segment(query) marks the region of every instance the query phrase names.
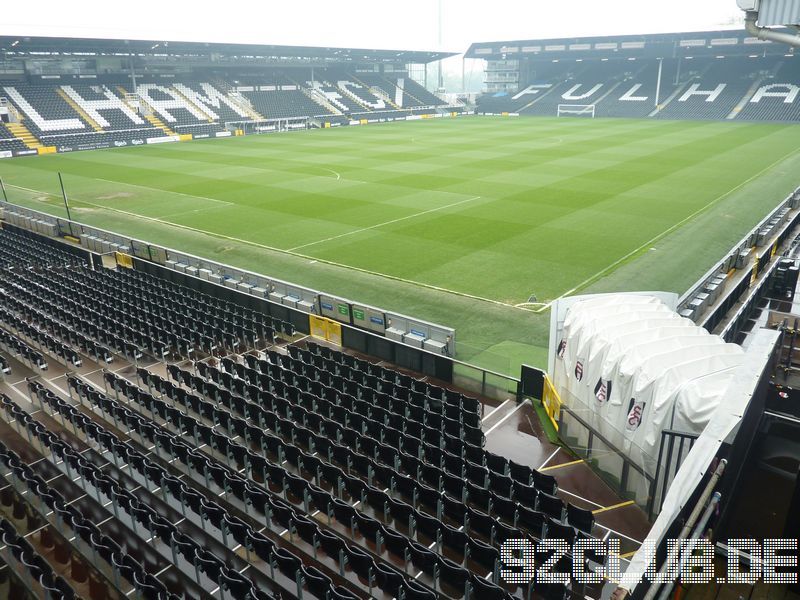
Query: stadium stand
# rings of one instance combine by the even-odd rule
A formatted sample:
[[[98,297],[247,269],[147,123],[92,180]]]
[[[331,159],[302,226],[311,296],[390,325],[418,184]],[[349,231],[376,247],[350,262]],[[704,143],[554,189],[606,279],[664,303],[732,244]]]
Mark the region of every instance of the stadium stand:
[[[710,59],[706,61],[699,61],[693,66],[688,79],[676,92],[673,98],[666,101],[664,107],[655,115],[659,118],[700,119],[725,119],[742,100],[759,76],[759,63],[752,64],[748,62]],[[743,70],[742,66],[748,66],[748,70]]]
[[[427,89],[411,78],[406,76],[401,78],[403,82],[403,87],[405,95],[411,96],[425,106],[443,106],[447,105],[447,102],[429,91]],[[400,78],[396,80],[399,82]]]
[[[106,86],[79,85],[78,84],[60,86],[60,90],[76,105],[72,108],[84,111],[87,117],[106,131],[120,131],[133,128],[143,128],[149,124],[134,111],[119,97]]]
[[[369,89],[368,85],[359,82],[358,78],[353,74],[344,72],[338,73],[333,72],[329,77],[335,78],[336,85],[343,95],[353,100],[359,105],[363,107],[362,110],[391,110],[393,107],[382,99],[374,95]]]
[[[75,255],[10,226],[0,230],[0,331],[18,331],[21,342],[36,340],[45,362],[54,361],[66,368],[64,389],[43,378],[23,380],[32,401],[28,408],[0,393],[1,420],[0,468],[30,493],[13,500],[59,511],[75,535],[65,548],[75,565],[63,584],[87,582],[80,569],[86,556],[94,557],[88,567],[97,590],[138,590],[143,597],[173,598],[196,588],[226,588],[226,598],[312,597],[321,599],[370,597],[511,599],[509,591],[497,585],[501,545],[506,539],[540,539],[548,534],[573,540],[593,537],[593,514],[561,499],[556,478],[485,450],[480,400],[380,363],[307,341],[273,347],[273,342],[293,336],[292,325],[156,276],[129,269],[93,270]],[[23,553],[18,573],[42,578],[31,552]],[[534,592],[563,600],[568,586],[536,586]],[[113,371],[81,366],[81,357],[104,364],[111,360],[124,363]],[[17,543],[12,531],[0,522],[6,545]],[[129,539],[124,546],[103,534],[112,530]],[[19,269],[26,264],[49,264],[47,271]],[[83,498],[81,502],[57,502],[58,494]],[[152,551],[145,561],[142,546]]]
[[[373,94],[381,94],[390,105],[399,108],[413,108],[423,106],[422,102],[408,93],[405,88],[405,78],[397,77],[390,80],[378,74],[362,73],[357,74],[359,81],[367,85]]]
[[[54,146],[61,151],[77,149],[90,149],[126,145],[133,141],[143,144],[145,139],[163,136],[163,132],[145,121],[134,112],[117,96],[105,86],[67,86],[36,85],[22,86],[18,85],[3,88],[9,99],[25,118],[21,124],[8,124],[8,128],[21,127],[35,137],[36,145]],[[22,144],[27,147],[31,144]]]
[[[367,73],[357,73],[358,80],[368,86],[370,90],[377,89],[379,93],[383,94],[388,102],[393,106],[402,109],[413,109],[420,107],[445,106],[447,103],[430,92],[409,77],[396,74],[392,74],[392,76]]]
[[[174,83],[173,87],[189,101],[199,107],[215,121],[222,123],[229,121],[242,121],[251,120],[251,116],[245,108],[226,92],[218,89],[209,82],[199,81],[181,81]]]
[[[17,151],[24,150],[28,148],[21,138],[17,137],[10,131],[6,128],[5,124],[0,123],[0,151]]]
[[[223,130],[218,124],[214,123],[216,114],[198,106],[177,89],[162,83],[140,83],[136,89],[139,100],[154,113],[155,120],[150,121],[157,125],[160,120],[166,128],[165,132],[169,134],[169,130],[184,134],[190,134],[199,128],[204,132],[211,130],[215,132]]]
[[[779,64],[774,74],[770,73],[760,83],[758,88],[735,118],[739,120],[764,120],[784,122],[797,122],[800,118],[800,103],[797,98],[800,93],[800,61],[788,61],[785,63]]]
[[[3,91],[9,99],[25,117],[25,125],[33,133],[40,138],[60,133],[69,133],[90,131],[88,126],[72,108],[64,98],[58,95],[59,87],[39,85],[16,84],[12,86],[4,86]]]
[[[615,92],[629,72],[629,63],[610,62],[591,64],[581,63],[581,67],[572,72],[568,73],[566,78],[561,81],[553,82],[553,88],[545,91],[551,92],[537,94],[530,104],[518,111],[522,114],[553,116],[557,114],[558,104],[587,105],[596,104]],[[642,70],[642,65],[638,65],[638,69]]]
[[[364,107],[347,96],[338,88],[333,84],[325,80],[319,81],[311,81],[305,82],[309,92],[309,96],[313,101],[315,98],[315,94],[320,94],[325,97],[321,100],[331,104],[333,108],[346,114],[360,112],[364,112]],[[321,107],[325,108],[324,103]]]
[[[9,127],[30,125],[30,138],[26,139],[16,132],[0,130],[0,149],[18,151],[39,145],[54,146],[60,151],[100,148],[143,143],[148,139],[177,134],[190,134],[194,137],[213,137],[227,128],[225,124],[269,120],[318,118],[326,123],[345,124],[350,120],[342,115],[373,122],[406,116],[408,111],[396,109],[371,93],[351,75],[336,71],[330,73],[334,78],[296,85],[290,76],[300,75],[300,71],[284,73],[264,80],[232,83],[221,79],[213,81],[186,78],[180,80],[138,83],[136,93],[139,108],[128,101],[125,83],[51,85],[47,84],[5,86],[9,99],[25,117],[24,122]],[[417,115],[433,111],[418,108]]]
[[[728,119],[763,121],[794,121],[800,117],[800,62],[773,57],[727,57],[723,59],[706,57],[679,61],[675,59],[567,63],[543,64],[531,70],[528,80],[517,91],[482,94],[477,100],[477,112],[497,114],[504,112],[546,116],[556,116],[559,104],[596,105],[596,116],[611,117],[715,120]],[[662,72],[658,111],[655,103],[660,61]]]
[[[250,91],[242,91],[243,95],[250,101],[255,109],[267,119],[308,118],[318,116],[327,116],[333,114],[322,106],[307,96],[300,89],[284,90],[264,90],[263,88],[269,86],[258,86],[262,89]]]
[[[670,97],[675,88],[673,82],[676,72],[676,61],[667,59],[663,61],[662,84],[659,91],[657,84],[659,64],[654,62],[648,63],[646,67],[634,73],[626,73],[622,81],[615,91],[597,104],[597,116],[606,117],[645,118],[655,111],[656,94],[658,90],[662,102]]]

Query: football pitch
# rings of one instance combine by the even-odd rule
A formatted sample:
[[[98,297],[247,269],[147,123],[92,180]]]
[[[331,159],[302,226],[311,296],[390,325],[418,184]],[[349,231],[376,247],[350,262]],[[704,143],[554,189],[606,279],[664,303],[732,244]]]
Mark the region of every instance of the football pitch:
[[[465,117],[63,154],[0,161],[0,170],[10,201],[60,216],[65,214],[56,172],[62,172],[74,220],[456,328],[459,358],[502,372],[517,374],[520,362],[544,366],[549,322],[548,304],[561,296],[583,292],[634,290],[684,291],[800,183],[800,127],[792,125],[644,120]]]

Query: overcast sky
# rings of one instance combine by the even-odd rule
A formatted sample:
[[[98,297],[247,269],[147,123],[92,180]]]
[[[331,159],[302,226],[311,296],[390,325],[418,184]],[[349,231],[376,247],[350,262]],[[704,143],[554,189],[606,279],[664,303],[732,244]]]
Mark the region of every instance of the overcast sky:
[[[471,42],[554,37],[668,32],[730,28],[740,13],[734,0],[674,0],[666,2],[647,0],[443,0],[443,32],[441,48],[438,39],[438,0],[246,0],[160,0],[111,1],[105,0],[14,0],[3,14],[0,29],[2,35],[130,38],[187,41],[230,42],[395,49],[465,51]]]

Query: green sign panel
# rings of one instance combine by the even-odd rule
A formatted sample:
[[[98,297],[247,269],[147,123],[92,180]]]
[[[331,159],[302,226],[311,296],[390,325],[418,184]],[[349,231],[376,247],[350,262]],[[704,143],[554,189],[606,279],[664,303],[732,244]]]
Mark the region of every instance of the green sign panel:
[[[338,312],[343,315],[348,316],[349,316],[349,306],[346,304],[338,304]]]
[[[354,319],[361,320],[365,320],[365,315],[364,311],[360,309],[355,308],[354,307],[353,312]]]

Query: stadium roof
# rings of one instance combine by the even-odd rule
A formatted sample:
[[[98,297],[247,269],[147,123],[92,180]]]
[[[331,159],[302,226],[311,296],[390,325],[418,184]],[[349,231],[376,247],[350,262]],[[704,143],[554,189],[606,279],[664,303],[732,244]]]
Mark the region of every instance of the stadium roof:
[[[465,54],[466,58],[495,60],[507,59],[512,60],[526,58],[534,59],[597,58],[661,58],[695,56],[735,56],[759,54],[785,54],[793,51],[785,45],[759,40],[743,30],[719,30],[711,31],[661,34],[522,40],[473,43]]]
[[[242,57],[271,59],[282,58],[347,62],[398,62],[424,64],[452,56],[457,53],[446,52],[390,50],[250,44],[190,42],[155,40],[136,40],[52,37],[0,36],[0,51],[6,55],[31,56],[59,56],[68,55],[91,56],[144,56],[201,57],[222,56],[228,58]]]

